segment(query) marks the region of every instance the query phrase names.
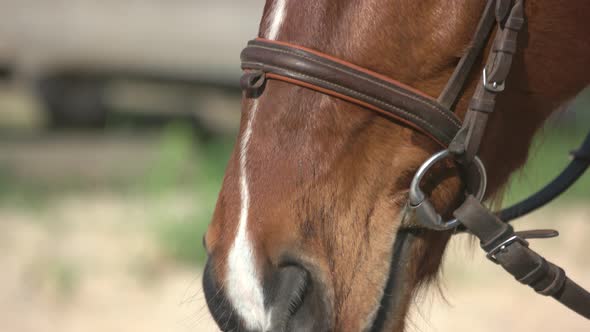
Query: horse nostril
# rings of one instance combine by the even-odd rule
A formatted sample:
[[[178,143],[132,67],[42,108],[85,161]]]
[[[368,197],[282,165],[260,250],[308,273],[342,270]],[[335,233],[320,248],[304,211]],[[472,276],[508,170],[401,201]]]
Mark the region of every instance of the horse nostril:
[[[269,305],[272,309],[272,326],[270,331],[284,331],[288,321],[297,311],[303,303],[306,292],[309,285],[309,273],[301,267],[290,265],[279,269],[272,277],[269,301]]]
[[[300,265],[289,265],[274,271],[271,280],[267,280],[269,298],[265,306],[270,310],[270,328],[266,331],[289,331],[322,332],[333,331],[332,308],[329,297],[326,292],[326,287],[316,269],[312,266],[304,268]]]

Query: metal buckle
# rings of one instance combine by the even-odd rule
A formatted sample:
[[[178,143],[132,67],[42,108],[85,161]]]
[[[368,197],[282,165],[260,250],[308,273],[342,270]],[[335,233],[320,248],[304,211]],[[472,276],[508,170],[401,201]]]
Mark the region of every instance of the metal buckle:
[[[487,67],[483,67],[483,85],[486,90],[493,92],[500,92],[504,91],[505,87],[505,82],[497,83],[499,82],[488,82],[487,75]]]
[[[498,262],[496,258],[496,254],[502,251],[515,242],[520,242],[523,246],[528,247],[529,245],[528,241],[515,234],[501,243],[497,246],[488,252],[487,251],[486,257],[491,261],[497,264],[498,264]]]
[[[443,231],[457,227],[461,223],[456,218],[449,221],[443,221],[441,216],[436,211],[433,205],[420,188],[420,182],[424,176],[432,166],[441,160],[452,155],[448,150],[442,150],[432,156],[422,164],[416,173],[411,183],[409,194],[409,207],[415,214],[418,223],[422,226],[430,229]],[[476,156],[474,159],[475,164],[480,177],[479,185],[475,197],[480,201],[483,199],[487,184],[487,177],[485,168],[480,158]]]

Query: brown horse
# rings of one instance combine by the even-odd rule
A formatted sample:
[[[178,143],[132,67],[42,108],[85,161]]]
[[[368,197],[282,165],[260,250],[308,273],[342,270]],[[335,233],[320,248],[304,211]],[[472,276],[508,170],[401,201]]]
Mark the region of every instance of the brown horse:
[[[440,149],[431,139],[400,122],[393,121],[357,105],[296,85],[270,80],[262,97],[255,99],[245,98],[239,138],[229,163],[212,222],[204,241],[209,255],[204,278],[206,296],[213,316],[223,331],[403,331],[406,314],[416,290],[434,280],[451,233],[401,227],[401,221],[412,176],[424,160]],[[259,37],[292,43],[323,52],[395,79],[433,97],[440,93],[462,54],[468,47],[486,2],[467,0],[268,0],[264,10]],[[524,164],[533,134],[557,107],[571,98],[590,83],[590,67],[587,63],[590,52],[590,1],[527,0],[525,8],[526,24],[522,32],[505,91],[498,99],[496,112],[491,116],[479,155],[488,168],[488,198],[499,192],[511,173]],[[460,202],[461,182],[451,163],[432,170],[427,180],[430,194],[439,211],[451,212]],[[478,81],[485,59],[485,55],[478,60],[456,107],[456,113],[462,118]]]

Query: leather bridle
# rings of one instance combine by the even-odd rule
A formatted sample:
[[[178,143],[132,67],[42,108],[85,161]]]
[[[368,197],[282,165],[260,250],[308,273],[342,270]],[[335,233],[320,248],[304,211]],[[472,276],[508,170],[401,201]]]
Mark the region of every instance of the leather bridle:
[[[590,293],[568,278],[563,270],[530,249],[527,239],[557,236],[557,231],[537,230],[517,232],[507,223],[547,203],[570,187],[590,165],[590,134],[577,152],[572,155],[573,161],[556,179],[536,194],[508,209],[495,213],[482,205],[486,183],[485,167],[477,155],[489,116],[494,110],[496,98],[503,90],[517,47],[517,37],[524,23],[524,0],[488,0],[469,49],[461,59],[440,96],[436,99],[390,78],[326,54],[297,45],[273,40],[257,39],[249,42],[241,54],[242,68],[246,71],[240,82],[248,98],[256,98],[262,94],[268,79],[279,80],[307,88],[351,102],[401,122],[427,135],[445,149],[425,162],[415,175],[410,189],[408,209],[413,214],[416,226],[440,231],[451,230],[466,230],[480,239],[480,244],[491,261],[500,265],[520,282],[533,288],[537,293],[552,297],[580,315],[590,319]],[[444,222],[420,188],[420,180],[432,165],[445,158],[452,158],[463,172],[466,183],[465,200],[454,213],[455,219]],[[478,56],[482,53],[494,26],[497,27],[493,43],[478,85],[462,123],[452,110],[457,101]]]

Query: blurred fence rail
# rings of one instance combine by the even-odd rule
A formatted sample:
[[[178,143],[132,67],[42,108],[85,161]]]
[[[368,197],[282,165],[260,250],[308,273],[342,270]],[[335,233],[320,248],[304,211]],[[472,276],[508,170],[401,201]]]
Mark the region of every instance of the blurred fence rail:
[[[239,54],[246,41],[256,36],[263,0],[229,1],[146,0],[142,1],[122,0],[117,1],[63,0],[47,1],[25,0],[3,0],[0,4],[0,79],[23,83],[41,103],[49,116],[49,124],[55,127],[103,127],[108,120],[108,111],[113,109],[111,97],[113,88],[128,82],[173,87],[180,91],[206,91],[199,96],[203,100],[209,89],[234,94],[238,91],[239,69]],[[174,116],[195,113],[193,109],[174,104],[161,106],[156,103],[159,112]],[[139,101],[146,98],[141,93],[131,98]],[[181,95],[177,100],[183,102],[188,98]]]
[[[245,42],[256,34],[263,0],[245,0],[241,1],[219,0],[214,1],[154,0],[133,1],[129,0],[57,0],[49,1],[27,0],[3,0],[0,6],[0,52],[4,53],[0,58],[11,59],[19,70],[33,74],[76,66],[111,70],[120,69],[154,72],[182,77],[188,75],[192,76],[234,79],[239,72],[239,53]]]

